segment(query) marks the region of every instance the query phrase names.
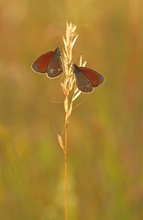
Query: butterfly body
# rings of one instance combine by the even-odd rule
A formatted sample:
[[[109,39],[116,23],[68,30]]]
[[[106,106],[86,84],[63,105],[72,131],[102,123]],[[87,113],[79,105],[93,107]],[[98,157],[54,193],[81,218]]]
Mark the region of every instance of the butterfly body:
[[[59,47],[58,47],[54,50],[56,51],[50,51],[44,54],[43,54],[35,60],[33,64],[32,63],[32,68],[35,72],[40,73],[46,73],[47,76],[51,78],[54,78],[59,76],[63,71],[61,59],[61,53]]]
[[[91,69],[86,67],[79,67],[75,64],[73,64],[73,72],[75,73],[76,83],[77,86],[79,90],[81,90],[83,92],[88,93],[93,91],[94,87],[98,87],[100,85],[104,82],[104,77],[99,73],[94,70]]]

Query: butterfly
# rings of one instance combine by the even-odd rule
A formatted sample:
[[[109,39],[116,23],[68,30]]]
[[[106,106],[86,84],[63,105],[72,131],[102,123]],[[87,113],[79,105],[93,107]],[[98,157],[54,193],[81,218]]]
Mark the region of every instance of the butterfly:
[[[61,59],[61,52],[59,47],[58,47],[54,50],[56,51],[50,51],[44,54],[43,54],[36,59],[32,65],[32,69],[36,72],[41,73],[46,73],[47,76],[51,78],[54,78],[59,76],[63,71]]]
[[[91,69],[86,67],[79,67],[75,64],[73,64],[73,71],[75,75],[76,83],[77,86],[80,91],[81,89],[81,91],[86,93],[91,92],[93,91],[94,87],[98,87],[100,85],[104,82],[104,77],[99,73],[94,70]]]

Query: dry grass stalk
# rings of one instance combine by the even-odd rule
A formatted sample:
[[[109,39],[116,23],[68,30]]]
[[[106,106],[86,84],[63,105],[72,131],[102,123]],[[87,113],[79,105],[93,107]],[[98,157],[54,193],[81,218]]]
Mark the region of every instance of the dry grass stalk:
[[[80,93],[75,89],[74,88],[75,79],[73,74],[72,65],[72,50],[76,40],[78,36],[76,33],[76,26],[71,23],[69,25],[67,22],[66,31],[66,35],[67,36],[63,37],[64,47],[62,55],[63,55],[63,60],[65,77],[64,78],[62,83],[61,81],[61,87],[62,85],[63,92],[65,95],[64,104],[65,116],[65,120],[64,133],[66,133],[66,129],[68,126],[69,120],[72,112],[73,106],[73,101],[78,97]],[[64,141],[62,141],[62,136],[58,135],[58,137],[59,143],[64,152],[65,154],[66,152],[66,142]],[[72,93],[72,97],[71,99],[71,95]],[[76,94],[79,93],[78,95]]]
[[[66,30],[66,35],[67,36],[63,37],[64,46],[63,53],[63,59],[65,76],[62,83],[61,81],[61,84],[62,88],[65,95],[64,103],[65,115],[64,137],[64,142],[62,137],[63,136],[58,134],[58,140],[61,147],[64,153],[65,157],[65,220],[69,219],[68,218],[68,128],[69,122],[73,107],[73,102],[77,99],[81,92],[81,91],[78,90],[75,85],[75,80],[72,67],[72,53],[73,47],[75,43],[78,36],[76,33],[76,26],[71,23],[67,23]],[[83,66],[86,64],[82,65],[82,57],[80,57],[80,61],[79,65],[82,66]]]

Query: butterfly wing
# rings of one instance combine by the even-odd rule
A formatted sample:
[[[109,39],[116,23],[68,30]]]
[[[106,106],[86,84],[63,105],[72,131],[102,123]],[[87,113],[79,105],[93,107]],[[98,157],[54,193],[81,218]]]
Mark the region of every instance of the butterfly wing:
[[[56,51],[52,51],[48,52],[42,55],[36,59],[32,65],[32,69],[36,72],[41,73],[45,73],[47,72],[47,68],[49,63],[51,59],[51,58],[55,52]]]
[[[79,67],[80,71],[88,78],[91,83],[93,87],[97,87],[103,83],[104,81],[104,77],[99,73],[94,70],[84,67]]]
[[[86,93],[91,92],[93,91],[93,87],[97,87],[103,83],[104,81],[104,77],[102,75],[95,71],[91,69],[84,67],[78,67],[75,63],[73,66],[73,70],[75,74],[76,78],[76,83],[79,90],[81,90],[81,91]]]
[[[59,48],[56,48],[55,52],[52,54],[54,55],[52,55],[47,68],[47,76],[51,78],[54,78],[60,75],[63,71],[61,59],[61,53]]]
[[[90,81],[86,76],[75,63],[73,66],[73,70],[75,74],[76,82],[76,84],[79,90],[81,90],[81,91],[86,93],[91,92],[92,92],[93,88],[93,87]]]

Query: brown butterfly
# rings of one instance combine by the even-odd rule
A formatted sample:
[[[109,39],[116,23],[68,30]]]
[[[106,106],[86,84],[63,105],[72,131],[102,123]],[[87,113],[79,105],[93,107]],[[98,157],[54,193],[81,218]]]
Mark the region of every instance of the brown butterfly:
[[[98,87],[100,85],[104,82],[104,77],[99,73],[94,70],[90,69],[86,67],[79,67],[75,64],[73,64],[73,72],[75,73],[76,83],[77,86],[80,91],[81,89],[81,91],[86,93],[91,92],[93,91],[94,87]]]
[[[51,78],[54,78],[59,76],[63,71],[61,59],[61,52],[59,47],[58,47],[54,50],[56,51],[50,51],[40,56],[36,59],[32,65],[32,69],[36,72],[41,73],[46,73],[47,76]]]

